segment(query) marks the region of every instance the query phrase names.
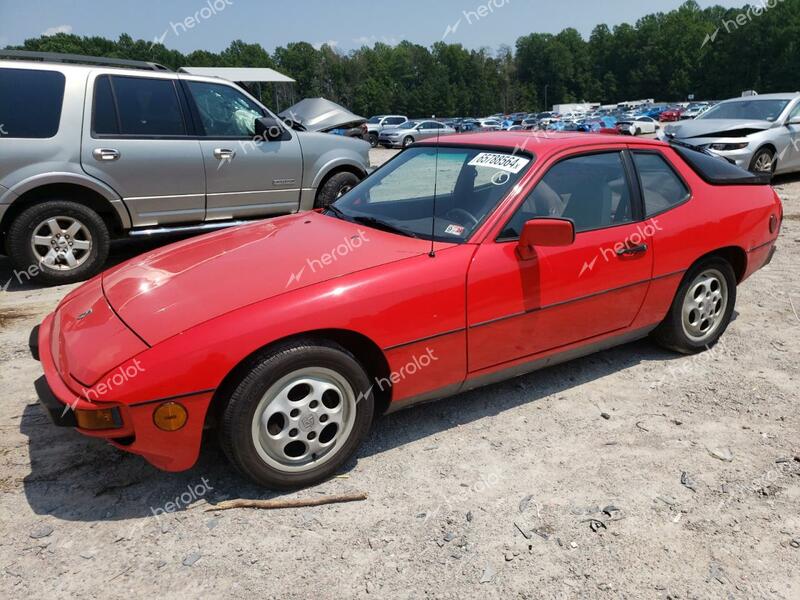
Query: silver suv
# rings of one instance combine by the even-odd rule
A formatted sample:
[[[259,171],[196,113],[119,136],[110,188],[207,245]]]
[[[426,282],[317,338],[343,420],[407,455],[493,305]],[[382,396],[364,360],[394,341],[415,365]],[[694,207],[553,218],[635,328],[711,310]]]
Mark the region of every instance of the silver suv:
[[[408,121],[407,116],[395,115],[378,115],[372,117],[361,127],[365,138],[369,141],[371,146],[374,147],[378,146],[380,133],[386,128],[396,127]]]
[[[43,283],[68,283],[88,278],[102,269],[113,238],[221,228],[249,220],[326,206],[365,177],[369,164],[367,142],[327,134],[293,131],[241,87],[225,80],[171,72],[152,64],[85,58],[92,65],[45,61],[0,60],[0,242],[16,268]]]

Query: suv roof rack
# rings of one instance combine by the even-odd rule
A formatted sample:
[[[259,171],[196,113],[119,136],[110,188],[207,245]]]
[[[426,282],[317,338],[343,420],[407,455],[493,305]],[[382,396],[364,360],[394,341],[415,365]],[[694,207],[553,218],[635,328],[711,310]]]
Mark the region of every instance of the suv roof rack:
[[[68,63],[137,69],[156,71],[172,71],[168,67],[152,62],[123,59],[98,57],[73,54],[16,50],[0,50],[0,59],[39,61],[49,63]]]

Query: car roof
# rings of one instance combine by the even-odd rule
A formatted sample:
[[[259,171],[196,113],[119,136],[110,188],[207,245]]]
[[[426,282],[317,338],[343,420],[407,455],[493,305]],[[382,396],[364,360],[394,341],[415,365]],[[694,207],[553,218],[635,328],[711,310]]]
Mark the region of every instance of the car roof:
[[[461,145],[465,146],[484,147],[489,146],[510,151],[518,151],[522,149],[530,150],[540,154],[547,154],[567,148],[589,147],[606,144],[613,144],[619,146],[659,146],[668,147],[667,143],[648,138],[626,138],[622,141],[618,135],[600,134],[590,134],[578,132],[564,132],[501,131],[497,132],[465,133],[454,135],[443,136],[437,140],[429,140],[418,145],[434,145],[438,143],[445,146]]]
[[[791,100],[800,97],[800,92],[787,92],[785,93],[780,93],[762,94],[751,96],[747,96],[732,98],[722,101],[723,102],[745,101],[766,100]]]

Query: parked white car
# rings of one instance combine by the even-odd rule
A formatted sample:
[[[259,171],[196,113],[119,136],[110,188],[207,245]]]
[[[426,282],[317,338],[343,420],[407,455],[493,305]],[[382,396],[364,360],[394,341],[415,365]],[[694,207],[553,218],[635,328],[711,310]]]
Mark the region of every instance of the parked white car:
[[[622,133],[635,136],[645,134],[655,134],[660,128],[660,124],[653,118],[645,116],[641,116],[628,120],[622,120],[617,123],[617,127]]]

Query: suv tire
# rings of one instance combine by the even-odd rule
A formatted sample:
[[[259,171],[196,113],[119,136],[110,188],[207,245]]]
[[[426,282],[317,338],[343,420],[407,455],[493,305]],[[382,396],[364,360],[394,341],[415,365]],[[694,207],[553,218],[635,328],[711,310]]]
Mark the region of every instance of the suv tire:
[[[374,148],[378,146],[379,139],[377,134],[375,133],[369,133],[368,140],[372,148]]]
[[[337,200],[340,196],[349,191],[360,182],[360,178],[351,172],[341,172],[330,177],[318,192],[315,203],[315,208],[325,208]]]
[[[97,212],[79,203],[66,200],[50,200],[33,205],[26,209],[15,218],[10,227],[7,239],[7,252],[16,270],[29,274],[31,279],[44,284],[60,285],[78,282],[89,278],[100,272],[109,254],[110,238],[107,225]]]

